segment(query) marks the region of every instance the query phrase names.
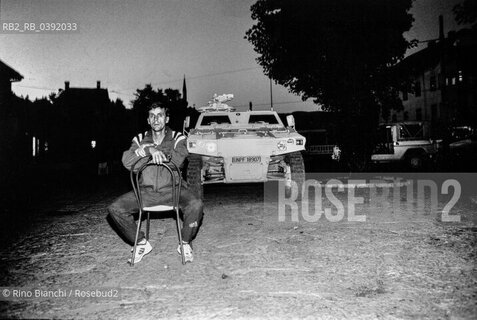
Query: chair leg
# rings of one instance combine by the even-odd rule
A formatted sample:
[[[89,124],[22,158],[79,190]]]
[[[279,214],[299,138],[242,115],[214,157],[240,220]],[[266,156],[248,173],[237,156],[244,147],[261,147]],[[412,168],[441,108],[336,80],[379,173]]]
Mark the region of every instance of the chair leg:
[[[182,264],[185,265],[185,258],[183,244],[181,232],[181,221],[180,217],[179,210],[178,206],[175,207],[176,215],[176,219],[177,229],[179,241],[180,248],[181,254]]]
[[[147,217],[146,232],[146,239],[148,242],[149,238],[150,222],[150,213],[151,212],[147,211]]]
[[[130,267],[134,266],[134,260],[137,247],[138,238],[141,227],[142,215],[142,210],[140,207],[139,212],[139,216],[137,224],[137,228],[133,248],[130,265],[132,266]]]
[[[183,265],[186,265],[183,244],[181,230],[182,232],[179,203],[181,191],[180,188],[180,183],[178,187],[174,185],[174,191],[173,189],[174,194],[173,199],[173,205],[176,212],[176,220],[177,228],[179,243],[181,254],[181,260]]]

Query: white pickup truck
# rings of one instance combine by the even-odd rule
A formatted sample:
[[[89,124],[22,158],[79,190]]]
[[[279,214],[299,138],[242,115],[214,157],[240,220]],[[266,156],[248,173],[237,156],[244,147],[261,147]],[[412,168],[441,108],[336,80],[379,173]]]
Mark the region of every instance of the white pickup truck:
[[[420,121],[407,121],[387,124],[381,124],[378,129],[378,142],[374,151],[371,157],[371,162],[376,163],[403,162],[411,169],[415,170],[423,168],[425,164],[435,160],[439,149],[439,142],[435,140],[430,139],[430,128],[427,122]]]

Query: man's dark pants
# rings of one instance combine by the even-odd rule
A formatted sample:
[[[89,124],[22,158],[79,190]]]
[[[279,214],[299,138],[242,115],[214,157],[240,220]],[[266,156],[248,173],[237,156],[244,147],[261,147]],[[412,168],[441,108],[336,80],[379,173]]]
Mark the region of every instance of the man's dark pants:
[[[133,217],[138,211],[137,201],[133,190],[119,197],[108,207],[109,215],[121,234],[126,238],[131,245],[134,243],[137,227]],[[181,189],[181,193],[179,201],[179,206],[183,213],[183,227],[181,232],[183,241],[187,242],[191,242],[196,235],[203,216],[203,204],[199,197],[184,186]],[[142,188],[141,194],[144,207],[153,206],[161,204],[165,205],[172,204],[172,187],[166,187],[156,192],[152,188]],[[138,242],[145,238],[145,234],[141,231],[138,238]]]

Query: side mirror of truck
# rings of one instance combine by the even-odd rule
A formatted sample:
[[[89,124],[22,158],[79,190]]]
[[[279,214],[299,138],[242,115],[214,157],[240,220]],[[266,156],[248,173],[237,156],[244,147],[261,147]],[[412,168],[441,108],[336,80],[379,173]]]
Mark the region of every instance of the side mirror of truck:
[[[288,126],[292,128],[295,128],[295,120],[293,115],[288,115],[286,118]]]

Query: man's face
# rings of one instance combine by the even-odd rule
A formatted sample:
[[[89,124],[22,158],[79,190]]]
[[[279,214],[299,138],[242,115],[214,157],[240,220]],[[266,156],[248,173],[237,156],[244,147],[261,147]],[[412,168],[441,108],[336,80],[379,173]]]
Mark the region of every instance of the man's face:
[[[151,127],[153,131],[157,132],[162,131],[165,127],[169,120],[169,118],[166,114],[166,110],[163,108],[155,108],[151,110],[150,109],[148,116],[148,122]]]

